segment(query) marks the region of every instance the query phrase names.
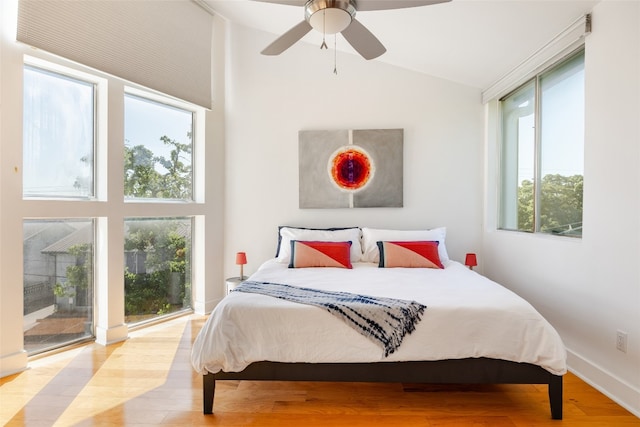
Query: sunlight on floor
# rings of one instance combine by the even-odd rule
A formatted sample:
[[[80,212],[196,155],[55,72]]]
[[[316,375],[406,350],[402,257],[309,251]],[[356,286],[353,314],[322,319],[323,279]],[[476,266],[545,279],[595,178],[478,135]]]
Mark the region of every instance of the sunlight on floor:
[[[166,413],[154,404],[152,399],[166,383],[173,368],[183,372],[190,369],[188,354],[191,343],[191,333],[183,334],[190,329],[189,315],[130,333],[130,340],[103,348],[95,343],[30,361],[28,371],[0,380],[2,403],[0,411],[0,425],[20,420],[25,422],[48,421],[53,425],[73,425],[95,417],[100,414],[110,413],[109,422],[122,423],[129,421],[151,423],[162,420],[157,417],[164,417]],[[183,381],[186,388],[192,389],[191,375],[185,373]],[[187,348],[179,351],[183,338]],[[152,354],[140,350],[146,348],[153,348]],[[174,380],[171,389],[176,389]],[[192,400],[189,395],[189,408]]]

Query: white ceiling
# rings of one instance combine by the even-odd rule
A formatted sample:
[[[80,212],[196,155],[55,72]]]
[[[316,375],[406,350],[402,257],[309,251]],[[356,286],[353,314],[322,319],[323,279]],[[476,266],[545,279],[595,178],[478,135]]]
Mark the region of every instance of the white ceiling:
[[[356,17],[387,47],[387,52],[376,60],[483,89],[488,87],[549,41],[581,16],[590,11],[600,0],[452,0],[452,2],[407,9],[359,12]],[[203,0],[216,12],[230,21],[266,32],[264,43],[265,47],[277,37],[304,19],[303,7],[266,3],[249,0]],[[300,41],[320,46],[322,34],[312,31]],[[357,54],[340,35],[337,41],[338,50]],[[332,35],[328,45],[333,46]]]

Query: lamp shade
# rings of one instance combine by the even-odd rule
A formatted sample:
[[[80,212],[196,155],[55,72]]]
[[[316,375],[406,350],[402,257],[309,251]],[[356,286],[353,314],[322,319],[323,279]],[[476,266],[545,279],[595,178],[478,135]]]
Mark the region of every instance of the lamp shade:
[[[236,255],[236,264],[239,265],[243,265],[247,264],[246,252],[238,252]]]
[[[467,253],[466,256],[465,261],[465,265],[471,268],[472,267],[477,266],[477,257],[475,253]]]

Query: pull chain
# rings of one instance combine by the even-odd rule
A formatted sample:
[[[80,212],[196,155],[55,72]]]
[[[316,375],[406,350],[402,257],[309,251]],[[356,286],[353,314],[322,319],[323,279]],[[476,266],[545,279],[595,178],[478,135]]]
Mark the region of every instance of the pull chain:
[[[325,39],[326,33],[326,9],[324,9],[323,12],[323,39],[320,49],[328,49]]]
[[[333,73],[336,75],[338,74],[337,69],[337,34],[335,34],[334,37],[334,69]]]

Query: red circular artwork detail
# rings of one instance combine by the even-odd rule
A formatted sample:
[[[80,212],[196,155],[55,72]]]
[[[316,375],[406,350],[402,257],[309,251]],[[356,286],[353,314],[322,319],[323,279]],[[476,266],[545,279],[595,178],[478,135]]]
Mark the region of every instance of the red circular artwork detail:
[[[336,154],[332,161],[331,175],[335,183],[340,187],[349,190],[355,190],[363,187],[368,181],[371,175],[371,164],[367,155],[360,151],[353,149],[348,149]]]

